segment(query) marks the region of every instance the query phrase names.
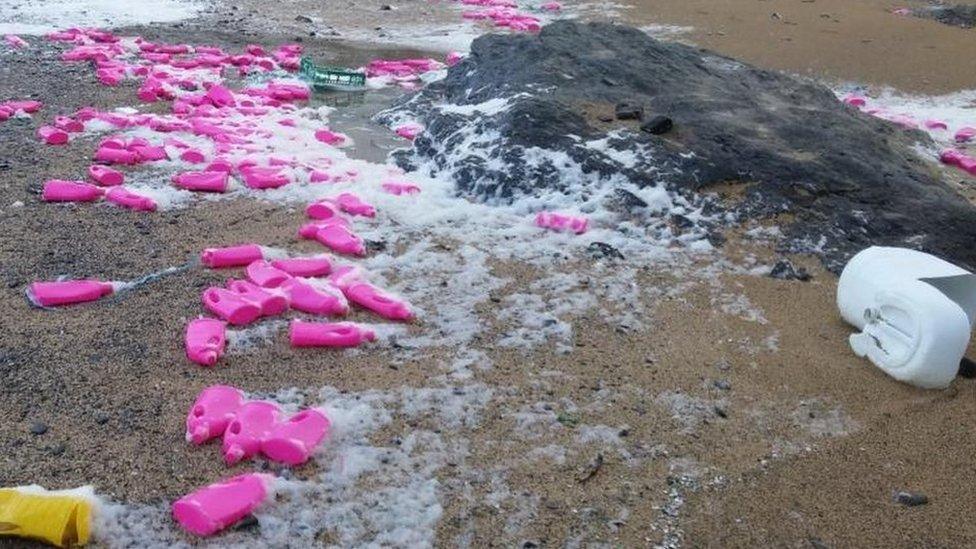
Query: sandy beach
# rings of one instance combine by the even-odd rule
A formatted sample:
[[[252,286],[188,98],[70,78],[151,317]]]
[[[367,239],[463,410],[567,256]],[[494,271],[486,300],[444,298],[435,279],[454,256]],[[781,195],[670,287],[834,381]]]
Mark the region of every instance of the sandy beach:
[[[244,271],[206,269],[196,259],[204,248],[250,242],[297,255],[320,253],[323,246],[294,234],[305,220],[303,195],[265,195],[245,189],[217,198],[190,197],[148,214],[101,204],[49,204],[39,198],[44,180],[81,178],[103,133],[85,132],[61,147],[45,147],[34,134],[46,119],[87,106],[165,113],[169,103],[138,104],[133,81],[114,87],[100,86],[88,64],[61,62],[65,47],[28,34],[29,49],[0,52],[0,101],[28,97],[44,102],[43,113],[0,123],[0,308],[0,366],[4,382],[0,408],[0,486],[38,484],[52,489],[91,485],[105,503],[91,544],[96,547],[227,546],[242,547],[963,547],[976,545],[976,526],[964,518],[976,501],[969,473],[976,448],[968,420],[976,411],[976,384],[960,377],[944,390],[921,390],[896,381],[851,352],[836,302],[837,278],[814,254],[791,254],[783,249],[785,219],[738,219],[721,226],[722,243],[692,246],[677,231],[657,240],[621,236],[617,257],[591,245],[616,239],[621,227],[599,226],[578,237],[541,231],[528,223],[530,206],[488,207],[425,178],[421,198],[380,196],[377,220],[359,220],[370,254],[359,262],[420,312],[413,323],[397,325],[355,308],[347,320],[377,326],[378,342],[355,350],[295,349],[288,345],[288,319],[310,317],[295,313],[232,330],[227,353],[213,369],[187,361],[182,337],[187,322],[201,314],[200,292]],[[827,0],[637,0],[631,5],[565,4],[564,13],[586,20],[611,20],[767,69],[783,71],[839,89],[854,86],[870,95],[944,96],[976,89],[976,31],[891,13],[893,2]],[[307,55],[326,63],[357,68],[376,58],[443,57],[489,27],[463,25],[455,3],[406,0],[330,6],[314,2],[215,2],[190,20],[116,28],[115,34],[168,43],[210,44],[235,52],[254,42],[271,48],[299,40]],[[261,458],[226,467],[217,444],[193,446],[183,438],[186,413],[199,391],[215,383],[237,386],[250,397],[274,400],[288,410],[321,405],[332,415],[334,432],[306,466],[291,468]],[[275,499],[242,524],[204,542],[180,530],[169,516],[169,504],[198,487],[251,470],[273,473],[283,482]],[[314,95],[308,109],[333,106],[330,127],[355,139],[342,157],[372,175],[394,148],[413,146],[372,118],[408,91],[393,85],[349,101]],[[61,277],[134,281],[150,276],[135,287],[94,303],[54,309],[36,308],[24,296],[29,283]],[[972,202],[974,179],[930,161],[926,167]],[[132,177],[148,186],[167,187],[174,168],[131,167]],[[774,279],[768,273],[783,258],[811,273],[809,281]],[[928,504],[910,508],[892,499],[902,489],[927,495]],[[714,187],[702,193],[730,209],[738,198]],[[24,540],[0,537],[2,547],[28,546]],[[629,126],[612,120],[608,131]]]

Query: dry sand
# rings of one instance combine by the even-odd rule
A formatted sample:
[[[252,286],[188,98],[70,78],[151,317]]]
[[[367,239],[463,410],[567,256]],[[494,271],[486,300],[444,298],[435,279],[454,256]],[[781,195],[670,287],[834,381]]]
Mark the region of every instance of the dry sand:
[[[812,282],[782,281],[725,268],[714,278],[683,276],[662,265],[579,258],[553,263],[553,270],[580,274],[582,291],[593,292],[616,272],[634,268],[643,296],[638,304],[601,299],[599,307],[634,309],[645,327],[636,331],[594,310],[559,316],[573,325],[570,355],[555,351],[554,341],[524,352],[497,344],[514,326],[492,314],[497,304],[529,287],[545,273],[525,265],[495,262],[492,274],[507,281],[477,305],[485,326],[476,343],[493,365],[462,381],[445,377],[457,349],[435,348],[418,353],[382,344],[358,354],[290,350],[282,333],[246,353],[231,355],[216,369],[200,369],[184,359],[180,336],[186,319],[199,313],[199,290],[228,276],[197,268],[181,271],[117,299],[50,312],[29,307],[22,294],[26,283],[67,273],[127,279],[185,263],[209,244],[252,240],[311,252],[316,246],[293,241],[299,210],[247,199],[146,215],[105,207],[44,205],[37,198],[40,182],[82,169],[93,142],[80,140],[56,150],[39,147],[32,139],[36,120],[0,126],[0,258],[3,397],[0,401],[0,485],[36,483],[55,488],[92,483],[103,496],[129,503],[164,503],[227,474],[213,447],[193,448],[183,442],[183,418],[195,394],[206,385],[225,382],[262,394],[288,387],[391,391],[404,387],[489,387],[493,393],[474,424],[456,426],[435,415],[398,416],[372,438],[378,446],[422,430],[465,446],[436,471],[444,513],[437,526],[437,545],[556,547],[577,543],[637,547],[661,542],[696,547],[959,547],[976,545],[976,528],[965,512],[974,506],[971,421],[976,405],[975,382],[959,378],[947,391],[920,391],[895,382],[848,351],[845,327],[833,305],[837,279],[807,258],[792,258],[813,272]],[[626,14],[641,21],[695,26],[688,39],[759,64],[827,78],[895,85],[911,91],[942,92],[971,86],[976,35],[925,21],[889,16],[886,2],[684,1],[645,3]],[[0,64],[0,98],[33,88],[54,113],[85,105],[128,105],[132,90],[99,88],[85,69],[67,69],[50,56],[38,64]],[[778,258],[773,243],[753,242],[734,230],[720,254],[736,265],[769,264]],[[377,52],[335,49],[334,43],[308,37],[305,42],[315,54],[358,63]],[[927,506],[907,508],[891,501],[894,490],[919,490],[931,499]],[[256,39],[229,33],[206,40],[228,45]],[[186,28],[170,30],[167,38],[200,39]],[[34,421],[49,427],[42,436],[29,433]],[[334,532],[323,531],[317,540],[335,543]],[[265,44],[288,37],[259,35]],[[938,62],[948,55],[960,65]],[[299,476],[315,474],[311,464]]]

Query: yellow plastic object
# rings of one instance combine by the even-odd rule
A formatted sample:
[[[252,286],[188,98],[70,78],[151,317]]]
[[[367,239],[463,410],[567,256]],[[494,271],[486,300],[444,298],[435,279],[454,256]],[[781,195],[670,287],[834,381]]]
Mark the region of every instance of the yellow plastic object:
[[[84,495],[83,490],[55,491],[48,492],[39,487],[25,487],[0,489],[0,536],[12,536],[40,540],[59,547],[67,547],[87,544],[89,539],[92,515],[92,500]]]

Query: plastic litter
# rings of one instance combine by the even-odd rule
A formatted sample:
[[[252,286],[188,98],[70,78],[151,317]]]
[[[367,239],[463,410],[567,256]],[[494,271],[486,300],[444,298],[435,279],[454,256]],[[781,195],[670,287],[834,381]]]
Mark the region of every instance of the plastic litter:
[[[124,180],[124,174],[106,166],[98,165],[91,165],[88,169],[88,174],[91,179],[101,186],[115,186],[123,184]]]
[[[955,141],[961,143],[965,143],[973,140],[976,136],[976,128],[972,127],[963,127],[956,132],[954,136]]]
[[[63,280],[65,281],[35,282],[28,287],[28,296],[36,305],[46,307],[60,306],[94,301],[115,292],[112,283],[95,280]]]
[[[311,223],[305,225],[300,229],[299,234],[302,238],[312,238],[336,252],[341,254],[362,256],[366,253],[364,241],[349,229],[346,222],[340,218],[334,218],[325,222]]]
[[[327,285],[314,285],[298,279],[291,279],[282,284],[281,288],[289,295],[292,308],[306,313],[322,315],[346,315],[349,309],[348,303],[344,295],[338,290]]]
[[[274,316],[284,313],[289,307],[289,299],[282,293],[262,287],[249,281],[237,280],[230,280],[227,285],[228,289],[238,294],[242,297],[258,306],[260,310],[261,316]]]
[[[30,44],[18,36],[11,34],[7,34],[4,38],[5,42],[11,47],[17,49],[28,47]]]
[[[279,286],[291,277],[288,273],[273,266],[262,258],[247,265],[245,273],[250,281],[259,286],[266,288],[273,288]]]
[[[251,401],[246,403],[240,408],[224,434],[222,446],[222,454],[227,465],[232,465],[256,455],[260,452],[262,443],[267,437],[275,424],[278,423],[281,412],[278,406],[272,403],[263,401]]]
[[[422,125],[415,123],[408,123],[395,128],[394,132],[399,136],[412,141],[422,132],[424,128]]]
[[[205,318],[198,318],[188,323],[185,335],[186,356],[192,361],[203,366],[214,366],[219,359],[223,356],[226,344],[226,323],[220,320]]]
[[[48,145],[60,145],[67,144],[69,140],[69,134],[65,131],[53,126],[41,126],[37,131],[38,137]]]
[[[340,348],[355,347],[367,342],[375,341],[376,337],[373,331],[352,323],[319,323],[294,320],[290,326],[290,342],[293,347],[329,347]]]
[[[148,197],[134,193],[120,186],[116,186],[109,189],[105,196],[106,200],[124,207],[140,211],[155,211],[158,207],[155,201]]]
[[[412,183],[400,182],[394,182],[384,182],[381,186],[383,190],[390,194],[399,196],[402,195],[411,195],[420,193],[421,191],[420,187]]]
[[[367,282],[355,282],[342,290],[349,301],[369,310],[389,320],[404,321],[411,320],[414,316],[408,304],[404,301],[378,288]]]
[[[340,215],[340,207],[332,201],[327,199],[310,204],[307,206],[305,211],[307,216],[312,219],[323,220],[331,219]]]
[[[42,200],[49,202],[90,202],[100,200],[103,196],[104,190],[94,185],[79,181],[50,180],[44,183],[42,194]]]
[[[173,182],[176,186],[184,189],[193,191],[212,192],[222,193],[227,191],[229,175],[227,171],[206,171],[202,172],[186,172],[173,176]]]
[[[245,266],[257,260],[263,259],[263,253],[261,247],[256,244],[244,244],[242,245],[219,248],[210,248],[204,249],[201,253],[201,262],[206,266],[212,268],[220,268]]]
[[[362,201],[358,196],[350,193],[342,193],[331,200],[343,211],[351,215],[372,218],[377,214],[375,208],[371,205]]]
[[[198,396],[188,414],[186,422],[186,441],[199,445],[222,435],[245,401],[243,393],[234,387],[222,385],[216,385],[204,389]]]
[[[273,478],[269,475],[252,473],[238,476],[205,487],[182,497],[172,505],[172,513],[177,522],[188,532],[204,537],[212,535],[234,524],[253,512],[267,500],[270,492],[269,488]]]
[[[327,436],[331,423],[323,411],[313,408],[300,412],[286,421],[275,425],[261,444],[261,451],[270,459],[290,465],[299,465],[304,463],[308,460],[315,449]]]
[[[258,319],[262,313],[260,306],[249,300],[240,294],[223,288],[211,287],[203,292],[201,298],[203,303],[207,310],[233,325],[247,325]]]
[[[271,262],[272,266],[293,276],[300,277],[315,277],[326,276],[330,274],[332,270],[332,262],[326,257],[309,257],[307,258],[291,258],[275,260]]]
[[[326,90],[341,91],[361,91],[366,89],[366,74],[345,68],[326,66],[317,66],[308,56],[300,59],[300,75],[318,91]]]
[[[94,497],[89,487],[70,490],[49,491],[35,485],[30,486],[0,489],[0,537],[16,537],[37,540],[58,547],[69,547],[85,545],[89,542],[92,520],[94,513]]]
[[[551,212],[539,212],[535,219],[536,226],[560,232],[572,232],[576,234],[584,234],[588,229],[588,221],[586,218]]]
[[[845,267],[838,284],[837,301],[841,314],[846,321],[863,332],[850,336],[851,347],[858,356],[865,357],[894,378],[924,388],[941,388],[947,386],[955,376],[968,344],[976,313],[976,275],[928,254],[903,248],[870,247],[855,255]]]

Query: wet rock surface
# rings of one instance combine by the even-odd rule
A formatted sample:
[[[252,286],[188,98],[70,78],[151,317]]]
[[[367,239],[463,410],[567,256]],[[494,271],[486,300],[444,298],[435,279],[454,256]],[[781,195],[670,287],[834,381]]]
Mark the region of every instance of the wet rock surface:
[[[976,5],[959,4],[950,6],[936,6],[926,9],[916,10],[915,14],[921,17],[930,18],[947,25],[965,28],[972,28],[976,27]]]
[[[970,244],[976,236],[976,210],[941,181],[935,168],[911,149],[916,142],[929,143],[927,137],[863,115],[841,104],[828,88],[791,76],[759,69],[693,47],[656,41],[636,29],[616,25],[557,21],[535,36],[488,35],[475,40],[469,57],[449,70],[447,77],[409,98],[379,119],[415,118],[427,127],[412,149],[399,152],[397,160],[402,167],[450,174],[461,193],[484,200],[508,202],[518,196],[579,192],[575,187],[602,184],[650,187],[663,184],[692,198],[722,186],[742,190],[742,200],[730,207],[740,218],[792,214],[795,221],[785,228],[784,251],[817,253],[831,270],[838,271],[852,254],[871,244],[906,246],[933,253],[970,268],[976,267],[976,252]],[[586,105],[602,105],[611,113],[622,103],[642,106],[644,111],[673,119],[675,128],[662,136],[643,131],[631,120],[599,125],[597,117],[586,117]]]

